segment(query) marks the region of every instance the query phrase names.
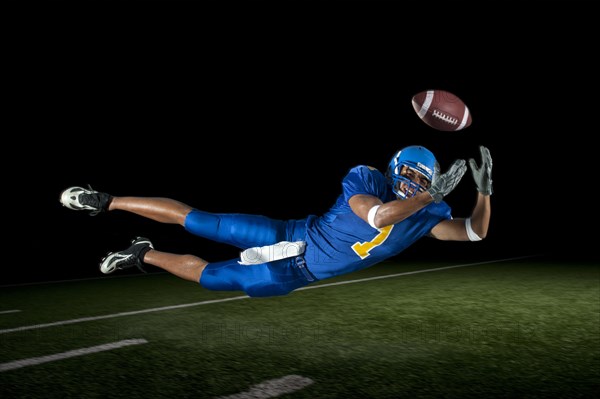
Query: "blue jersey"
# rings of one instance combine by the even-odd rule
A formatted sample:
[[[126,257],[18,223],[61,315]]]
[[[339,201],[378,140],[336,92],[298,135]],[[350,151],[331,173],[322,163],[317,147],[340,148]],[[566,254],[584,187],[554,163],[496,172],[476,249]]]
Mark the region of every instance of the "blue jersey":
[[[373,265],[397,254],[431,231],[433,227],[443,220],[451,218],[451,208],[444,202],[430,204],[399,223],[382,228],[376,229],[353,213],[348,202],[351,197],[358,194],[377,196],[384,204],[397,198],[385,176],[377,169],[362,165],[351,169],[342,182],[343,191],[329,211],[320,217],[311,216],[307,220],[305,260],[309,269],[319,280],[356,271]]]

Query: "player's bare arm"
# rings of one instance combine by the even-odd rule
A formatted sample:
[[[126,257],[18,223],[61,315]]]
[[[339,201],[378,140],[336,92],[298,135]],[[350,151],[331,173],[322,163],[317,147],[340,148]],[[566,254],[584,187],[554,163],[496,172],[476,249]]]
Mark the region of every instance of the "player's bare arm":
[[[384,204],[380,199],[374,196],[362,194],[358,194],[350,198],[349,205],[355,214],[368,223],[369,212],[374,206],[381,205],[377,209],[373,221],[374,225],[378,228],[398,223],[410,216],[430,203],[433,202],[433,198],[427,193],[419,193],[412,197],[402,200],[394,200]]]
[[[485,146],[480,146],[481,160],[481,164],[479,167],[474,159],[470,159],[469,163],[478,192],[477,197],[476,204],[469,218],[446,220],[441,222],[433,228],[430,234],[435,238],[442,240],[467,241],[479,241],[487,236],[491,214],[491,208],[490,197],[493,191],[492,186],[492,179],[491,175],[493,162],[489,151]]]
[[[467,218],[456,218],[449,220],[445,220],[441,222],[433,228],[430,235],[436,239],[448,241],[471,241],[474,236],[469,237],[467,225]],[[470,225],[472,230],[481,240],[487,236],[491,214],[490,196],[484,195],[478,192],[477,201],[473,211],[470,217]]]

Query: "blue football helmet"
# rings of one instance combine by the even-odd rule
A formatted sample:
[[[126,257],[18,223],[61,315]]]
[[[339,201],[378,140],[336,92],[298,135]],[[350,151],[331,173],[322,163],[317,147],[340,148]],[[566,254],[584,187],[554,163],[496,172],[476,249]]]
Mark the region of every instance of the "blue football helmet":
[[[412,197],[418,192],[423,192],[427,190],[440,172],[440,167],[435,157],[431,151],[422,146],[415,145],[406,147],[400,150],[394,155],[389,163],[386,175],[392,186],[393,191],[399,199],[404,199]]]

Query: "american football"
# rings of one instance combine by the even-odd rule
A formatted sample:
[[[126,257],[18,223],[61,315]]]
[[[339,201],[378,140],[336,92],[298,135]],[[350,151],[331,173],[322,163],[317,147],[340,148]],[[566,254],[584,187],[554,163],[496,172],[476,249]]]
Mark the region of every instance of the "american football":
[[[414,109],[417,114],[426,124],[435,129],[443,131],[458,131],[470,126],[472,122],[472,118],[469,110],[465,103],[457,96],[445,90],[427,90],[416,94],[412,98],[412,104]]]

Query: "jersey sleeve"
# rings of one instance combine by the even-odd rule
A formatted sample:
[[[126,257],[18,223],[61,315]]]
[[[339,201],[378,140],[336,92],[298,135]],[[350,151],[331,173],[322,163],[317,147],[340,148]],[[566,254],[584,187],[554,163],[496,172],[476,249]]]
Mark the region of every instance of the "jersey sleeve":
[[[352,168],[344,178],[342,182],[343,194],[346,201],[347,201],[353,196],[359,194],[373,195],[380,198],[384,195],[385,191],[386,180],[382,173],[375,168],[363,165]]]

